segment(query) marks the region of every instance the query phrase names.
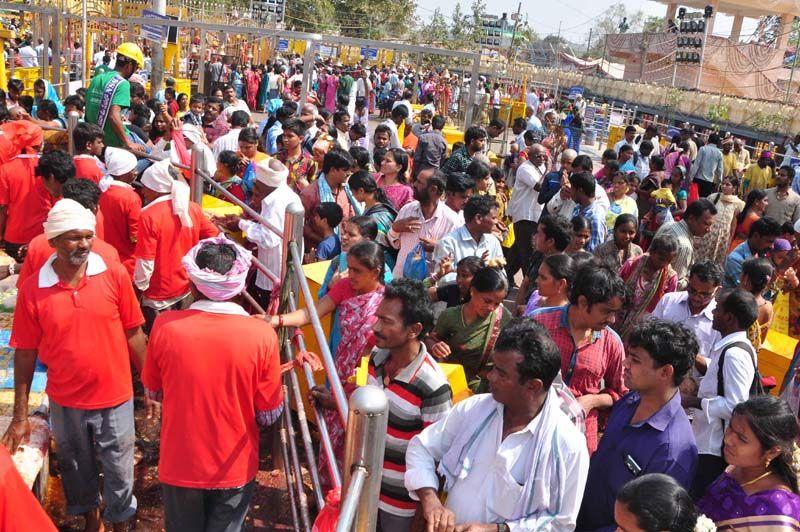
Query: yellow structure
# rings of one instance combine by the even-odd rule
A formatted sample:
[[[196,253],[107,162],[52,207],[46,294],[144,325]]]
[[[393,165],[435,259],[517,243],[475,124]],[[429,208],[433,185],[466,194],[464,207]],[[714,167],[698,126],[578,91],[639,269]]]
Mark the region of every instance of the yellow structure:
[[[758,361],[759,371],[763,377],[770,376],[775,377],[778,385],[771,391],[775,395],[779,394],[779,389],[785,375],[789,368],[798,340],[771,329],[770,328],[758,354]]]
[[[0,87],[3,91],[7,91],[7,86],[8,80],[5,65],[5,61],[0,61]],[[11,30],[5,29],[0,29],[0,44],[4,47],[6,42],[15,38],[15,32]]]

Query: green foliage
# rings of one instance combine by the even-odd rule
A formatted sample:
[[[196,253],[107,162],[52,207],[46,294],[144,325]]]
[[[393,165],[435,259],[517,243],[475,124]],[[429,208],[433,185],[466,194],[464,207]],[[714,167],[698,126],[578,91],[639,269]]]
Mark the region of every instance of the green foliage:
[[[618,2],[611,6],[601,15],[597,18],[592,30],[592,42],[587,54],[590,57],[597,58],[602,57],[605,46],[607,34],[615,34],[620,33],[619,26],[625,18],[629,27],[626,33],[632,33],[641,32],[645,22],[645,16],[642,10],[629,11],[623,2]]]
[[[751,127],[757,130],[768,132],[784,131],[790,118],[783,114],[774,114],[764,113],[760,111],[756,111],[749,119],[748,122]]]

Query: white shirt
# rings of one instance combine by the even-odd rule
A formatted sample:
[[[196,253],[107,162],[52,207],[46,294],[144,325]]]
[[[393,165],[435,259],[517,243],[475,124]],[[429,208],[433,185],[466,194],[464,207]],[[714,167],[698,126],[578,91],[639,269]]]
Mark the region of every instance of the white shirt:
[[[412,218],[420,221],[421,227],[418,232],[406,232],[398,233],[391,229],[387,232],[387,239],[392,247],[399,250],[397,259],[393,274],[395,278],[403,277],[403,271],[406,259],[410,253],[422,238],[438,240],[443,237],[462,224],[459,220],[458,214],[448,207],[441,200],[437,204],[436,209],[431,217],[426,219],[423,214],[419,201],[415,200],[404,205],[398,212],[396,220],[401,220],[407,218]],[[432,259],[429,258],[429,272],[432,272]]]
[[[517,169],[513,187],[513,193],[507,207],[507,213],[514,222],[525,220],[529,221],[538,222],[542,211],[542,206],[538,202],[538,198],[539,192],[533,189],[536,185],[541,183],[546,172],[546,165],[536,166],[530,161],[526,160]]]
[[[392,110],[400,105],[405,106],[408,112],[408,115],[405,121],[408,128],[412,126],[413,122],[414,112],[410,102],[406,100],[400,100],[393,103]]]
[[[20,48],[18,54],[22,63],[22,67],[39,67],[39,62],[38,55],[34,49],[30,46],[27,46]]]
[[[445,418],[428,427],[410,441],[406,454],[405,486],[413,499],[416,491],[424,487],[439,488],[439,479],[436,473],[436,463],[442,460],[456,441],[460,433],[471,428],[493,402],[497,412],[479,432],[480,436],[466,451],[467,473],[462,472],[448,492],[446,506],[455,513],[456,525],[470,522],[487,523],[506,523],[511,531],[518,532],[537,530],[554,531],[574,530],[588,472],[589,460],[584,437],[557,405],[551,405],[556,411],[550,413],[548,427],[542,423],[544,409],[523,429],[503,438],[503,405],[495,401],[490,394],[480,394],[455,404]],[[533,464],[544,439],[553,439],[549,459]],[[531,500],[521,506],[525,485],[534,482]],[[546,401],[558,400],[558,396],[550,390]],[[543,477],[533,479],[532,470]],[[520,512],[520,506],[528,509]]]
[[[280,277],[282,261],[282,238],[256,221],[241,219],[238,226],[244,233],[247,239],[258,246],[258,258],[270,272]],[[262,200],[260,214],[273,226],[283,232],[285,220],[285,212],[288,205],[294,202],[300,202],[300,198],[285,182]],[[264,290],[272,290],[274,282],[258,269],[255,282],[256,286]]]
[[[388,126],[390,130],[390,148],[402,148],[402,143],[399,138],[397,126],[391,119],[388,119],[381,124]]]
[[[527,120],[527,124],[526,126],[527,130],[536,131],[542,129],[542,124],[540,119],[534,114]],[[524,147],[524,142],[523,145]]]
[[[96,52],[93,57],[93,62],[95,67],[100,65],[104,56],[106,53],[105,49],[100,51]]]
[[[237,99],[236,103],[232,104],[226,102],[226,107],[222,110],[228,120],[232,113],[238,110],[245,111],[248,115],[252,114],[246,102],[242,99]]]
[[[708,454],[722,456],[721,452],[724,432],[723,423],[728,422],[736,405],[747,400],[755,373],[754,362],[750,352],[734,346],[726,351],[723,369],[724,396],[717,396],[717,379],[719,356],[725,347],[735,342],[749,342],[745,331],[740,331],[726,336],[714,344],[714,350],[705,375],[699,385],[698,396],[701,400],[701,409],[695,412],[692,424],[699,454]]]
[[[648,140],[653,144],[653,150],[650,154],[651,157],[660,155],[661,146],[660,145],[659,136],[656,135],[651,139]],[[640,146],[642,141],[646,140],[643,135],[640,137],[634,137],[639,139],[638,143],[634,142],[634,148],[636,152],[639,152]]]
[[[696,315],[692,315],[688,302],[689,296],[687,291],[681,291],[664,294],[652,313],[652,317],[683,324],[693,332],[698,340],[700,355],[710,360],[714,346],[720,339],[720,333],[714,329],[712,325],[713,318],[712,314],[717,302],[713,299],[708,305]]]
[[[625,145],[629,145],[635,148],[634,144],[627,142],[623,137],[623,139],[617,142],[614,146],[614,151],[618,154],[619,154],[620,148]]]
[[[560,193],[556,193],[548,202],[546,206],[549,213],[555,215],[559,215],[569,220],[572,219],[574,210],[577,203],[570,199],[566,200],[562,199]],[[610,202],[606,192],[600,185],[595,187],[595,208],[599,216],[604,218],[610,206]]]
[[[212,150],[215,158],[219,158],[220,153],[223,151],[229,151],[238,152],[239,148],[239,143],[238,139],[242,129],[237,127],[236,129],[232,129],[227,133],[218,138],[214,141]]]
[[[487,252],[487,260],[495,259],[503,257],[502,247],[497,237],[493,233],[481,235],[480,241],[476,241],[465,225],[452,231],[438,241],[434,251],[434,271],[438,270],[438,265],[444,257],[450,256],[454,265],[464,258],[470,256],[482,257]],[[454,271],[443,277],[440,282],[444,284],[455,281],[456,275]]]
[[[362,97],[366,98],[369,93],[372,92],[372,85],[369,79],[359,78],[355,84],[357,88],[357,97]]]
[[[534,114],[537,112],[540,101],[535,91],[526,93],[526,106],[533,108]]]

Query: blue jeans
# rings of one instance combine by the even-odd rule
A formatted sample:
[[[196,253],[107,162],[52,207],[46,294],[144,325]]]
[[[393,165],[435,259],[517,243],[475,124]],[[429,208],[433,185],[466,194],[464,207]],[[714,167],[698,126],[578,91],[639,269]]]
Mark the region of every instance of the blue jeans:
[[[101,462],[103,474],[103,500],[106,506],[103,515],[104,519],[113,523],[125,522],[136,513],[137,501],[133,494],[134,471],[133,467],[135,436],[133,398],[115,407],[92,410],[83,410],[60,406],[51,399],[51,421],[53,437],[55,438],[62,481],[67,502],[67,512],[72,515],[80,515],[93,510],[100,505],[99,472],[95,457]]]
[[[162,484],[165,519],[165,527],[168,532],[181,532],[185,531],[200,532],[237,532],[242,528],[254,490],[254,480],[239,488],[219,489],[209,489],[187,488]]]

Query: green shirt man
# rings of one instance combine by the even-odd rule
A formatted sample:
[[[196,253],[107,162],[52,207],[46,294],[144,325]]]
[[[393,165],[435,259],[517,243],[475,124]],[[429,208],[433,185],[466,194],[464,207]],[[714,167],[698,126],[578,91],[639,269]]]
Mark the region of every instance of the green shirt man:
[[[86,122],[93,123],[103,128],[105,146],[122,147],[127,145],[126,139],[120,139],[112,128],[111,118],[107,115],[103,125],[99,123],[101,102],[108,86],[119,74],[115,70],[98,74],[92,79],[86,93],[85,114]],[[114,81],[116,87],[110,101],[110,106],[118,106],[122,109],[130,107],[130,82],[122,77],[121,81]],[[123,126],[127,135],[129,130]]]

